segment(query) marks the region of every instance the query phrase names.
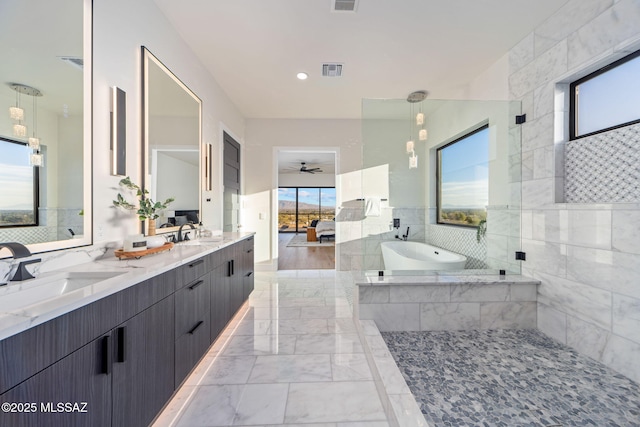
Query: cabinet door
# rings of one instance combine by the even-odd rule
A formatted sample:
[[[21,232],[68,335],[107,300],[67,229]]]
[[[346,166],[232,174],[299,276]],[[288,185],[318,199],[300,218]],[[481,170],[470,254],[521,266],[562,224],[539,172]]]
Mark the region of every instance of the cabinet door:
[[[251,237],[243,242],[243,248],[242,261],[243,267],[242,271],[243,281],[243,300],[247,300],[254,287],[254,239],[255,238]]]
[[[15,413],[0,411],[0,426],[29,427],[111,426],[111,376],[108,372],[111,337],[106,336],[91,342],[1,395],[0,401],[20,405],[29,404],[29,412]]]
[[[172,395],[174,388],[174,327],[174,296],[169,296],[130,319],[114,330],[113,393],[113,426],[131,427],[136,426],[147,426]]]
[[[210,278],[211,274],[207,274],[184,287],[175,294],[175,334],[176,338],[175,347],[175,384],[177,388],[206,351],[210,345],[211,317],[210,311],[211,301],[211,293]]]
[[[229,320],[231,315],[230,308],[230,295],[229,290],[230,282],[228,274],[228,262],[224,262],[212,271],[211,278],[211,343],[215,340],[223,329]]]

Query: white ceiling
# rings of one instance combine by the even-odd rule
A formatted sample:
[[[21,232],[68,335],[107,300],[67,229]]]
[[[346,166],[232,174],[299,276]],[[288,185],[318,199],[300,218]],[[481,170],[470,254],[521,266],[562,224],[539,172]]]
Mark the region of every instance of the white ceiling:
[[[230,1],[194,0],[154,0],[245,116],[249,118],[360,118],[362,98],[405,98],[411,92],[422,89],[428,90],[432,99],[464,85],[490,66],[568,0],[361,0],[355,13],[334,12],[330,10],[331,0],[234,0]],[[344,64],[342,78],[320,77],[323,62],[339,62]],[[297,80],[295,76],[302,70],[310,75],[306,81]]]
[[[308,169],[313,168],[321,168],[322,172],[319,171],[315,174],[328,174],[335,175],[336,171],[335,164],[335,153],[325,152],[293,151],[279,151],[277,156],[278,160],[278,172],[281,174],[300,174],[301,162],[305,162]]]

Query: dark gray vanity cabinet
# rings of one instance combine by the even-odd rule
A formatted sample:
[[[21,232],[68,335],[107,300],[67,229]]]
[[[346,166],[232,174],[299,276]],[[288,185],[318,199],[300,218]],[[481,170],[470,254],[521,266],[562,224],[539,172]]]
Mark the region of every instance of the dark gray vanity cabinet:
[[[175,320],[175,386],[178,387],[206,351],[210,344],[211,326],[211,273],[205,273],[206,269],[205,257],[195,262],[181,267],[183,271],[183,280],[175,294],[175,305],[176,309]]]
[[[241,242],[242,248],[242,269],[243,291],[243,301],[247,300],[254,287],[254,238],[253,236]]]
[[[228,248],[224,248],[216,253],[217,256],[212,257],[212,265],[216,265],[212,269],[210,278],[211,294],[211,321],[210,342],[214,342],[231,317],[230,296],[230,286],[231,284],[229,275],[230,267],[228,257],[226,253]]]
[[[16,384],[2,383],[10,389],[0,395],[0,402],[17,403],[35,403],[38,413],[15,414],[0,412],[0,426],[141,426],[149,424],[174,391],[174,373],[173,338],[175,273],[168,272],[66,314],[1,342],[6,365],[22,360],[21,373],[34,373],[23,378],[11,377]],[[67,353],[41,369],[43,361],[63,352]]]
[[[253,288],[253,237],[226,247],[194,261],[144,281],[8,338],[0,341],[0,403],[22,404],[20,413],[0,412],[0,426],[32,427],[51,426],[121,426],[132,427],[149,425],[223,329]],[[25,412],[24,404],[36,404],[32,413]]]
[[[174,392],[174,317],[174,297],[167,297],[117,327],[113,332],[112,394],[113,409],[112,416],[112,426],[126,427],[135,426],[146,426],[150,423]]]
[[[0,425],[16,427],[35,427],[48,426],[52,427],[111,426],[112,392],[110,375],[105,373],[107,367],[106,363],[111,343],[111,333],[91,342],[18,385],[0,396],[1,403],[15,405],[12,409],[17,412],[0,412]]]

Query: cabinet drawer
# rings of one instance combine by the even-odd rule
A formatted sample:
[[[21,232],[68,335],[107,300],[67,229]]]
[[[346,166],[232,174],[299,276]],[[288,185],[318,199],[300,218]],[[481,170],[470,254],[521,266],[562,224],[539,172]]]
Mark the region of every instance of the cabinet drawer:
[[[182,286],[189,284],[198,278],[206,274],[207,268],[206,258],[204,257],[195,260],[190,262],[180,267],[181,272],[182,276]]]
[[[175,387],[177,388],[186,377],[207,350],[210,344],[210,319],[206,318],[192,326],[192,331],[186,333],[177,339],[175,343]]]
[[[175,295],[175,336],[178,338],[187,333],[200,321],[209,320],[209,315],[211,294],[210,275],[208,274],[189,283],[181,289]]]

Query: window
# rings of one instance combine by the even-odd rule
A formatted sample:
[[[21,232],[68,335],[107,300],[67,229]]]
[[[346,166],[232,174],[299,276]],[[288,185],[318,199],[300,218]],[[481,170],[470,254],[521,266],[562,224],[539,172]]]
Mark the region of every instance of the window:
[[[442,147],[437,150],[437,223],[476,227],[480,222],[486,219],[486,206],[488,202],[488,166],[489,144],[489,129],[486,125]]]
[[[634,123],[640,122],[640,71],[640,50],[570,84],[570,140],[602,132]]]
[[[306,187],[279,187],[278,204],[278,229],[282,232],[299,232],[305,230],[315,218],[322,221],[332,221],[335,217],[336,195],[335,188],[315,187],[310,188]]]
[[[38,168],[29,165],[29,157],[32,151],[26,143],[0,138],[0,227],[32,226],[37,225],[38,191]]]

